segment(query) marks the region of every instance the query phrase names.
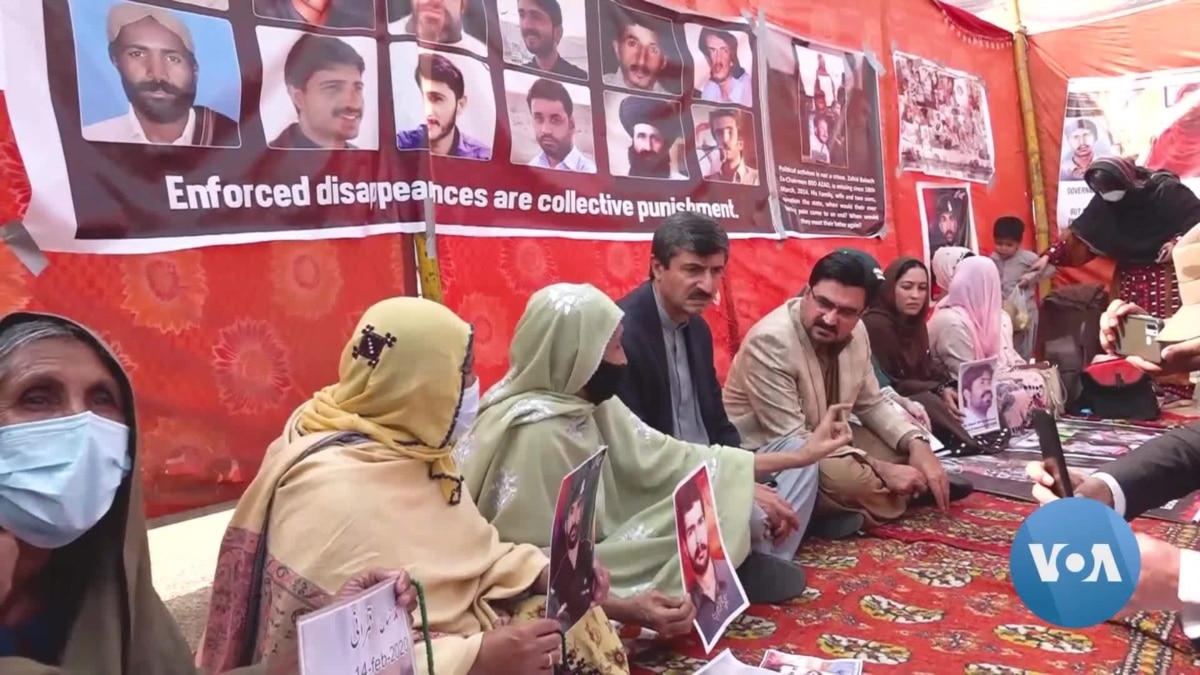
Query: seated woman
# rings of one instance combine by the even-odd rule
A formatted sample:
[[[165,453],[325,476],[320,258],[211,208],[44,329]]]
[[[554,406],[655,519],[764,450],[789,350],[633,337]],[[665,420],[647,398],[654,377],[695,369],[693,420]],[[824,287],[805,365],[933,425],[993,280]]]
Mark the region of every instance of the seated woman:
[[[626,361],[621,341],[623,312],[609,297],[590,285],[554,284],[532,295],[511,344],[509,374],[486,394],[479,419],[456,448],[470,491],[479,501],[480,509],[506,539],[549,547],[557,496],[562,479],[604,445],[608,447],[597,503],[597,556],[609,570],[613,592],[604,608],[614,620],[648,627],[665,636],[692,631],[692,607],[680,594],[683,588],[674,521],[673,492],[680,481],[703,463],[709,466],[727,557],[735,567],[745,560],[752,546],[752,513],[756,477],[814,463],[851,441],[849,426],[840,420],[848,406],[831,406],[831,412],[804,446],[767,453],[720,446],[700,446],[675,439],[646,426],[614,395]]]
[[[213,673],[282,650],[295,649],[296,616],[366,563],[405,568],[423,587],[423,606],[414,626],[428,634],[429,644],[414,639],[418,672],[429,675],[428,664],[440,675],[549,672],[563,660],[557,621],[538,619],[547,589],[548,559],[537,547],[504,543],[475,507],[450,457],[451,441],[475,416],[479,383],[473,370],[471,327],[442,305],[418,298],[391,298],[369,308],[341,354],[338,383],[321,390],[297,409],[267,453],[257,476],[239,502],[222,543],[200,664]],[[570,672],[627,673],[621,642],[600,610],[594,607],[566,636]],[[606,574],[597,572],[597,597],[606,596]],[[254,573],[257,555],[262,561],[261,577]]]
[[[932,258],[930,268],[934,290],[933,297],[937,301],[944,297],[947,293],[957,267],[964,259],[975,256],[974,252],[967,248],[955,246],[945,246],[937,249]]]
[[[100,675],[149,675],[193,673],[191,649],[152,586],[138,463],[133,392],[128,378],[104,344],[81,326],[63,318],[31,313],[12,313],[0,320],[0,655],[0,674],[94,673]],[[300,667],[296,649],[278,653],[269,663],[239,672],[293,673]],[[386,579],[386,573],[372,572],[352,579],[339,594],[345,598]],[[406,576],[395,573],[401,606],[416,607]]]
[[[928,324],[931,353],[936,364],[950,373],[956,373],[964,363],[991,358],[997,358],[994,374],[997,405],[1003,425],[1010,430],[1028,427],[1030,413],[1036,408],[1055,410],[1055,394],[1061,391],[1061,384],[1050,381],[1057,378],[1056,371],[1028,367],[1014,348],[1012,321],[1002,307],[1000,278],[996,265],[989,258],[971,257],[958,264],[946,296],[938,303]]]
[[[913,258],[898,258],[885,270],[883,287],[871,307],[863,316],[862,320],[868,332],[873,356],[895,390],[901,395],[920,403],[928,414],[934,434],[952,455],[980,454],[986,448],[963,428],[957,402],[957,385],[954,376],[930,355],[930,343],[925,321],[930,302],[930,287],[927,269],[920,260]]]

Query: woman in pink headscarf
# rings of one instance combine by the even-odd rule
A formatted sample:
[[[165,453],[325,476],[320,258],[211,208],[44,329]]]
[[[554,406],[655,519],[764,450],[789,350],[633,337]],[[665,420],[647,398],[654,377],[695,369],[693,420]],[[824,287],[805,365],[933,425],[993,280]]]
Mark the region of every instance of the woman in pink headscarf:
[[[1061,389],[1049,380],[1057,378],[1056,371],[1031,367],[1025,363],[1013,346],[1013,324],[1002,306],[1001,282],[997,267],[990,259],[976,256],[962,259],[955,269],[946,294],[938,303],[929,321],[930,352],[934,360],[952,373],[958,373],[962,364],[992,358],[996,359],[994,374],[997,404],[1002,422],[1011,430],[1028,426],[1030,412],[1036,408],[1053,409],[1052,395]]]

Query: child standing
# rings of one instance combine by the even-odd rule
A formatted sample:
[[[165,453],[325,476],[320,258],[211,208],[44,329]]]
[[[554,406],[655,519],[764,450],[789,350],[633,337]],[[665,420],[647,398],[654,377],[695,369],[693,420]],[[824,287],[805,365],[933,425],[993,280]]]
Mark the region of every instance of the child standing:
[[[997,266],[1001,277],[1003,297],[1007,300],[1016,288],[1021,289],[1026,308],[1028,319],[1024,327],[1014,325],[1013,346],[1024,359],[1031,358],[1038,325],[1038,310],[1036,294],[1037,283],[1041,280],[1053,276],[1055,269],[1048,264],[1040,273],[1031,271],[1034,264],[1038,259],[1038,255],[1032,251],[1021,247],[1026,227],[1024,221],[1014,216],[1003,216],[996,220],[993,227],[994,252],[991,257]]]

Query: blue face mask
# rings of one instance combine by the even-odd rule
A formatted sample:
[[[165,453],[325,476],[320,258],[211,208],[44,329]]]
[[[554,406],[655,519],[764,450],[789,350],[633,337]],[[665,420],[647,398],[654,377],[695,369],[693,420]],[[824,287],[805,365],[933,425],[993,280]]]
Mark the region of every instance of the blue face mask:
[[[56,549],[70,544],[96,525],[108,511],[131,466],[129,450],[129,428],[86,411],[78,415],[0,427],[0,527],[22,541],[41,548]]]

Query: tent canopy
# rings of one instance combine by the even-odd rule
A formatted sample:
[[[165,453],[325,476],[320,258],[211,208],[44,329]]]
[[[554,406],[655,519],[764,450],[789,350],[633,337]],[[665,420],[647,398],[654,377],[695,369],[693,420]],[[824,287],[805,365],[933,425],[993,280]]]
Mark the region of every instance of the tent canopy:
[[[971,13],[988,22],[1011,31],[1016,30],[1012,2],[1019,2],[1021,20],[1029,34],[1043,33],[1096,22],[1172,3],[1179,0],[1068,0],[1057,2],[1050,2],[1046,0],[941,0],[946,4],[953,5]]]

